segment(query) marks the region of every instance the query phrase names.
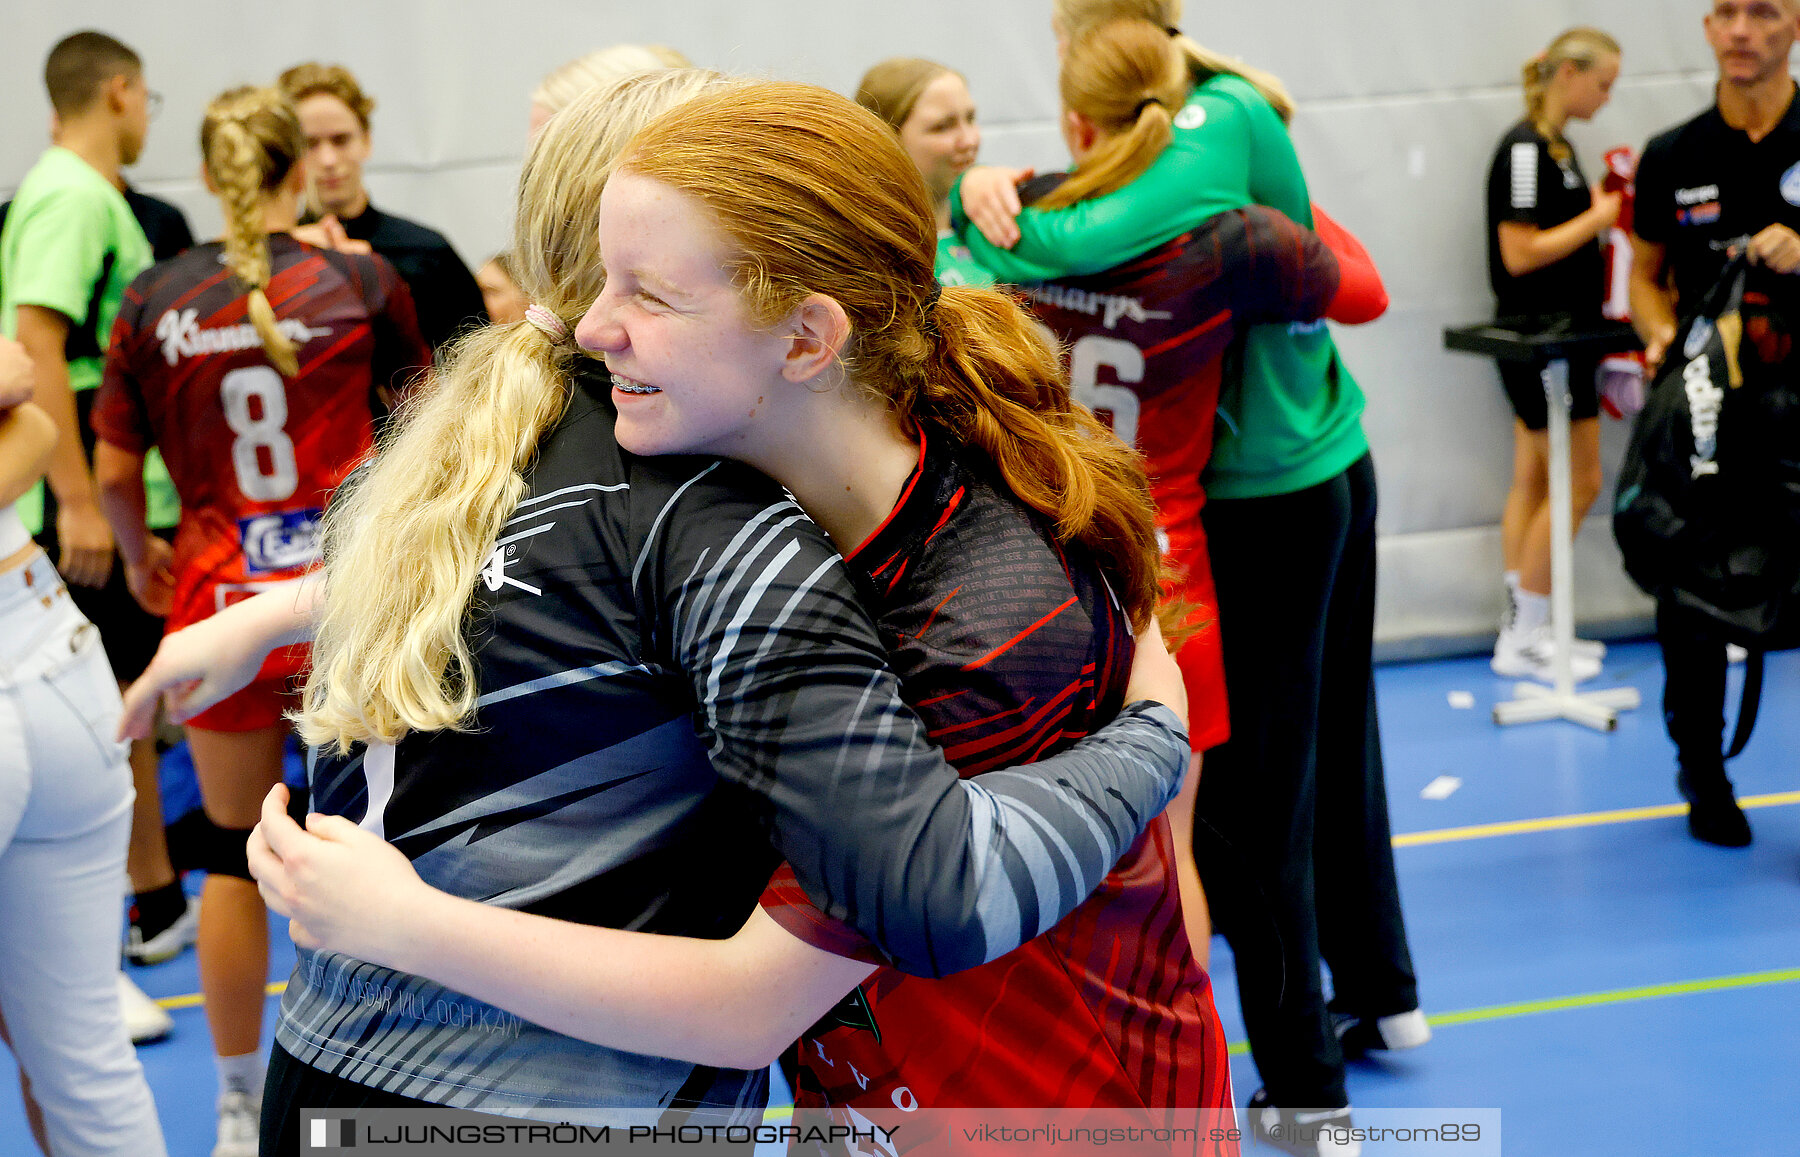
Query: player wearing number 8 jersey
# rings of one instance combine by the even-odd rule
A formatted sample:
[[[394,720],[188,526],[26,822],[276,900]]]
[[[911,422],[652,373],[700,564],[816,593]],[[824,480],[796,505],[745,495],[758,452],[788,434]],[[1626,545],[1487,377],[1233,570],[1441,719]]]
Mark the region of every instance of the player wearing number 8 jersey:
[[[297,576],[318,560],[315,526],[329,494],[371,444],[372,396],[429,362],[406,289],[394,269],[378,256],[326,252],[279,234],[269,239],[271,273],[267,293],[282,315],[279,331],[300,347],[298,371],[290,380],[270,365],[255,326],[246,320],[245,296],[214,241],[142,274],[127,292],[116,327],[95,420],[103,440],[126,453],[162,446],[187,511],[174,545],[171,630],[208,617],[252,587]],[[200,717],[202,727],[220,717],[210,712]],[[295,673],[291,655],[280,675]]]
[[[226,237],[153,267],[130,284],[116,322],[94,414],[102,504],[115,530],[134,595],[174,630],[203,619],[261,587],[299,577],[319,561],[318,524],[331,492],[371,445],[377,394],[399,387],[430,360],[406,286],[383,258],[315,250],[285,233],[297,222],[304,140],[294,111],[274,89],[238,89],[212,102],[202,129],[207,181],[225,208]],[[279,778],[290,682],[306,659],[303,648],[284,648],[271,655],[253,684],[189,721],[188,733],[208,818],[224,830],[209,853],[200,938],[202,988],[222,1072],[218,1157],[253,1154],[261,1070],[260,1027],[267,950],[263,908],[245,863],[244,845],[261,797]],[[146,533],[138,464],[150,446],[160,446],[184,505],[172,551]]]

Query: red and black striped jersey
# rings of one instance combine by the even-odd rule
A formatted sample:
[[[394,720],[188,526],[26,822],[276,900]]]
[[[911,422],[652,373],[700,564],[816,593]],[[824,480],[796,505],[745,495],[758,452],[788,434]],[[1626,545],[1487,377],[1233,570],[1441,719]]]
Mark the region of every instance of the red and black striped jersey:
[[[269,238],[272,273],[266,292],[281,331],[298,347],[299,373],[286,379],[270,363],[249,314],[244,286],[224,263],[222,245],[210,242],[151,268],[131,283],[115,323],[93,419],[99,438],[132,452],[159,446],[183,504],[175,545],[176,591],[170,630],[207,617],[248,586],[293,577],[318,561],[318,523],[330,492],[371,446],[377,387],[401,387],[430,361],[407,289],[391,266],[379,257],[323,251],[277,233]]]
[[[875,973],[802,1039],[801,1105],[851,1107],[1229,1106],[1229,1069],[1208,980],[1193,958],[1183,927],[1168,823],[1159,816],[1093,894],[1051,930],[988,964],[938,979],[920,979],[886,967]],[[1060,547],[1043,520],[1025,509],[988,470],[942,446],[943,435],[928,432],[918,467],[886,523],[849,558],[907,698],[951,763],[965,776],[1055,752],[1109,720],[1122,701],[1134,645],[1129,619],[1092,559],[1078,548]],[[762,899],[771,916],[802,940],[842,955],[869,959],[857,934],[819,914],[783,868]]]
[[[1275,210],[1252,206],[1215,215],[1198,227],[1136,259],[1096,274],[1020,287],[1035,314],[1068,345],[1071,384],[1075,397],[1145,455],[1171,587],[1193,609],[1185,624],[1191,633],[1178,655],[1188,686],[1190,733],[1196,752],[1226,741],[1229,723],[1217,610],[1200,513],[1205,500],[1201,476],[1211,457],[1222,373],[1228,352],[1247,326],[1264,323],[1318,324],[1340,288],[1339,261],[1319,237]],[[1035,182],[1025,190],[1027,197],[1049,191]]]

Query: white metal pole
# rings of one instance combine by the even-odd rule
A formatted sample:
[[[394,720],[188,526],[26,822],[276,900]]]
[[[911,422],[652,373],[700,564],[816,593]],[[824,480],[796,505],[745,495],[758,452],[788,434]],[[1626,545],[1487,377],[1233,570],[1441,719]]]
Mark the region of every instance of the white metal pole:
[[[1551,521],[1551,624],[1555,650],[1553,659],[1554,687],[1559,698],[1572,695],[1575,687],[1570,665],[1574,631],[1573,606],[1573,545],[1571,503],[1569,362],[1563,358],[1547,363],[1541,374],[1547,402],[1549,497]]]

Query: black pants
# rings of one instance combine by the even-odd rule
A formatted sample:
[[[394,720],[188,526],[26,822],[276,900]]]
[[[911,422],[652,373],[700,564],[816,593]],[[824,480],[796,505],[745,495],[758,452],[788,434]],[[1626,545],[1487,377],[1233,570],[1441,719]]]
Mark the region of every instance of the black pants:
[[[1254,1060],[1272,1101],[1284,1107],[1336,1107],[1346,1104],[1342,1054],[1328,1018],[1320,971],[1321,956],[1332,970],[1335,1008],[1364,1015],[1387,1015],[1419,1006],[1395,876],[1371,667],[1375,580],[1375,473],[1367,455],[1339,476],[1299,492],[1265,498],[1208,501],[1204,516],[1217,587],[1232,735],[1227,743],[1206,753],[1198,786],[1196,856],[1216,925],[1232,944],[1243,1011]]]
[[[266,1078],[261,1116],[260,1157],[299,1157],[302,1108],[433,1108],[430,1103],[385,1092],[331,1075],[298,1061],[279,1044],[273,1044]]]
[[[1668,733],[1676,745],[1680,764],[1694,772],[1721,766],[1728,659],[1725,640],[1706,618],[1670,603],[1658,601],[1656,617],[1657,640],[1661,649],[1665,673],[1663,712]]]
[[[277,1043],[272,1046],[261,1111],[259,1157],[299,1157],[302,1109],[415,1108],[441,1108],[435,1104],[371,1088],[304,1064]],[[715,1154],[730,1157],[751,1157],[756,1147],[754,1141],[744,1144],[717,1141],[680,1147],[682,1152],[704,1157]],[[685,1111],[671,1108],[657,1124],[666,1127],[688,1123]]]

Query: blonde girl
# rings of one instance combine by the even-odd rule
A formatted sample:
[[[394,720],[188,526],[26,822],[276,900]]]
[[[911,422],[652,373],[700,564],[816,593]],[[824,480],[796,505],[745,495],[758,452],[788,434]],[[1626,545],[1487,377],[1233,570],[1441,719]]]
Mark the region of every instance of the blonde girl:
[[[1562,33],[1521,68],[1526,116],[1503,135],[1490,167],[1487,186],[1488,265],[1498,315],[1529,327],[1559,316],[1587,326],[1601,323],[1605,275],[1601,241],[1619,218],[1623,194],[1590,186],[1563,132],[1569,120],[1589,120],[1606,104],[1621,65],[1618,42],[1598,29],[1577,26]],[[1506,608],[1491,664],[1497,675],[1552,680],[1554,667],[1549,622],[1551,523],[1546,399],[1540,375],[1529,366],[1501,364],[1500,375],[1513,411],[1513,475],[1500,523]],[[1596,359],[1570,365],[1570,451],[1572,524],[1577,527],[1601,487]],[[1578,681],[1599,674],[1603,645],[1577,640],[1569,662]]]
[[[199,246],[142,274],[127,290],[95,409],[96,471],[133,594],[173,630],[208,617],[232,602],[305,573],[318,559],[318,524],[332,489],[371,445],[373,394],[401,384],[429,360],[404,283],[379,257],[320,252],[287,236],[298,220],[305,142],[293,107],[274,89],[242,88],[223,93],[209,105],[200,132],[207,185],[220,199],[227,227],[223,241]],[[261,798],[280,777],[291,681],[300,672],[303,653],[283,650],[264,663],[250,686],[186,722],[207,818],[219,829],[208,852],[198,947],[206,1011],[220,1070],[218,1157],[254,1153],[263,1061],[260,1032],[267,967],[266,918],[241,850]],[[172,547],[145,530],[140,461],[152,444],[160,447],[183,499],[183,519]]]

